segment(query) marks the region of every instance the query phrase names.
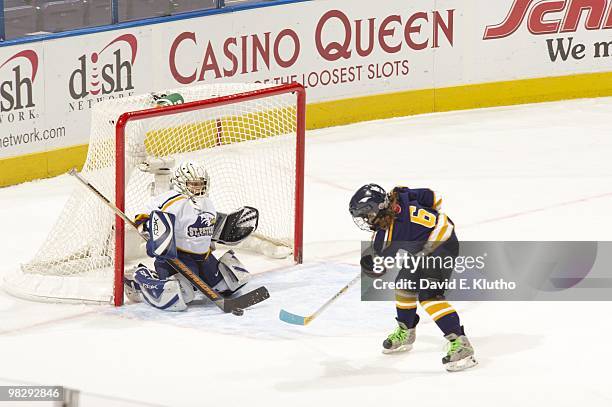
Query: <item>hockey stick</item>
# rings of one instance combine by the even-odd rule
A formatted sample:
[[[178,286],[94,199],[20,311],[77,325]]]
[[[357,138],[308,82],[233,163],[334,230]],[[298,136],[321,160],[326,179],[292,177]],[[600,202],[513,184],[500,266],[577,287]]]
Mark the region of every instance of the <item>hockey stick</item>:
[[[330,305],[341,296],[348,291],[348,289],[360,280],[361,273],[352,280],[339,291],[317,310],[312,314],[305,317],[294,314],[281,309],[279,316],[281,320],[287,323],[297,325],[307,325],[326,309]]]
[[[268,291],[264,286],[235,298],[225,298],[220,295],[194,273],[182,262],[178,259],[166,260],[175,270],[186,278],[201,292],[223,311],[227,313],[237,310],[236,314],[241,315],[240,310],[256,304],[265,300],[270,296]],[[84,178],[74,168],[68,172],[73,176],[105,203],[111,209],[128,224],[132,226],[143,240],[147,241],[148,237],[138,229],[137,225],[130,219],[96,188]]]

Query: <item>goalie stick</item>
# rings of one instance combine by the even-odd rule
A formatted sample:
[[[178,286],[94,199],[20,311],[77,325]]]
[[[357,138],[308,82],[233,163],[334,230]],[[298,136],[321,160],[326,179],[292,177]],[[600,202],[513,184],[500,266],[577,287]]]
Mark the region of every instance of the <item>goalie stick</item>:
[[[360,280],[361,273],[360,273],[318,309],[312,314],[306,317],[291,313],[282,309],[279,314],[279,318],[283,321],[290,324],[299,325],[303,326],[307,325],[326,309],[329,306],[341,296],[348,291],[348,289]]]
[[[177,258],[172,260],[166,260],[175,270],[186,278],[201,292],[225,313],[233,312],[237,315],[241,315],[240,310],[256,304],[265,300],[270,297],[268,290],[263,286],[240,296],[235,298],[224,298],[203,281],[182,262]],[[147,241],[148,237],[144,233],[139,230],[135,223],[131,220],[97,189],[83,177],[74,168],[68,172],[73,176],[98,197],[111,209],[128,224],[134,227],[143,240]]]

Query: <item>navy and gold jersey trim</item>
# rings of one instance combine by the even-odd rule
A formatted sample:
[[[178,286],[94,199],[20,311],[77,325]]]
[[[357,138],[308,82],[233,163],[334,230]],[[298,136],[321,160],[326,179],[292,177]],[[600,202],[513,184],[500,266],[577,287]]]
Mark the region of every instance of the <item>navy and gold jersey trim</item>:
[[[176,194],[167,199],[167,200],[157,207],[162,211],[166,209],[173,204],[181,200],[182,200],[187,198],[180,194]]]
[[[390,227],[385,232],[385,242],[384,244],[385,248],[391,247],[390,246],[393,240],[393,235],[395,223],[395,219],[393,220],[392,221]]]
[[[136,215],[134,223],[138,226],[145,222],[149,219],[150,216],[147,214],[140,214]]]
[[[434,201],[433,207],[436,211],[440,211],[442,206],[442,198],[437,195],[435,191],[432,191],[433,195],[433,203]]]
[[[443,242],[449,239],[452,234],[454,229],[454,225],[446,215],[442,213],[438,215],[437,219],[437,223],[435,227],[429,236],[428,241],[432,241]]]

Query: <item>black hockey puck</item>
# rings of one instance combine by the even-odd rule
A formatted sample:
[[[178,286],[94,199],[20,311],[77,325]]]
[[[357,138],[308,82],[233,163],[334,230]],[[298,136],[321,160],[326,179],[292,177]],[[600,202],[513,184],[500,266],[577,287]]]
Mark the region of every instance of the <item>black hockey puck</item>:
[[[244,314],[244,310],[241,308],[236,308],[232,310],[232,314],[236,315],[237,316],[242,316]]]

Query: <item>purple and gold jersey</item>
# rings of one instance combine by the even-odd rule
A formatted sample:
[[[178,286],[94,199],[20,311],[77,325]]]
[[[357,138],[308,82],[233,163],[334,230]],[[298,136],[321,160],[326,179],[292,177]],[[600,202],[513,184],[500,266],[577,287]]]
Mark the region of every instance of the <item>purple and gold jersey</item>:
[[[450,239],[456,240],[453,223],[441,210],[442,199],[429,189],[412,189],[405,187],[396,187],[393,191],[398,195],[398,205],[394,208],[397,216],[388,229],[375,232],[373,244],[376,251],[380,253],[391,247],[392,242],[416,242],[410,246],[416,251],[421,250],[426,242],[444,242]]]

